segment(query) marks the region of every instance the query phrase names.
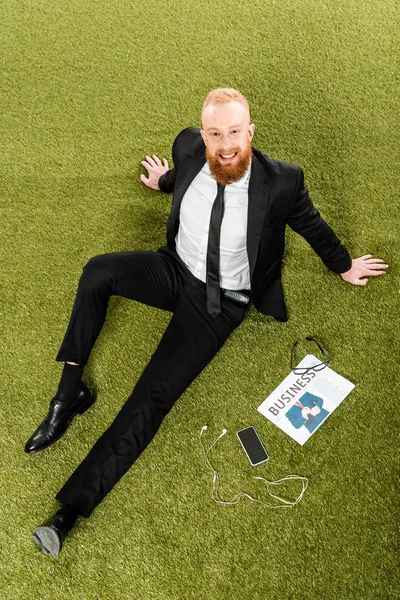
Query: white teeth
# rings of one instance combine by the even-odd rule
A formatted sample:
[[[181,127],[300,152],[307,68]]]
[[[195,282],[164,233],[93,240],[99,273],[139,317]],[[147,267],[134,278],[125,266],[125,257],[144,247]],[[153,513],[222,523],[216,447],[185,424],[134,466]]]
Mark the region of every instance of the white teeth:
[[[229,155],[222,155],[222,154],[220,155],[224,158],[230,158],[234,157],[236,153],[233,153]]]

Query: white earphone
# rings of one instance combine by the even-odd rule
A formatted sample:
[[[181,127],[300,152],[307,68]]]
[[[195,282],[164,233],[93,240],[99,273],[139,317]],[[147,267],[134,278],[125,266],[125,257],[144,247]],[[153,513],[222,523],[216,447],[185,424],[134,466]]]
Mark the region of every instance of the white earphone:
[[[239,501],[241,497],[246,497],[250,500],[261,504],[269,508],[289,508],[298,504],[302,499],[308,485],[308,478],[297,475],[288,475],[276,481],[271,481],[259,476],[255,476],[254,479],[261,480],[267,484],[267,491],[270,496],[282,503],[272,505],[267,503],[262,500],[254,498],[246,492],[240,492],[234,496],[231,500],[224,500],[219,497],[218,488],[219,485],[218,474],[210,462],[208,455],[217,442],[227,433],[227,429],[224,428],[220,434],[206,451],[202,438],[204,432],[208,429],[208,425],[204,425],[201,430],[200,435],[200,442],[202,447],[206,465],[212,470],[213,474],[212,495],[212,499],[219,504],[235,504]],[[302,484],[302,490],[296,500],[292,501],[286,500],[272,493],[269,486],[279,485],[288,480],[300,480]]]

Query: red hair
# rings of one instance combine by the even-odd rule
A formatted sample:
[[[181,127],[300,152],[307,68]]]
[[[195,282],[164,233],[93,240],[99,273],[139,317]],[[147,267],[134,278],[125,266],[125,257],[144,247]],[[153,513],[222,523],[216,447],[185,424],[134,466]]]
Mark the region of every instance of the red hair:
[[[237,90],[232,88],[218,88],[209,92],[203,104],[202,111],[209,105],[221,105],[226,104],[230,102],[237,102],[241,104],[249,111],[249,106],[248,102],[243,94]]]

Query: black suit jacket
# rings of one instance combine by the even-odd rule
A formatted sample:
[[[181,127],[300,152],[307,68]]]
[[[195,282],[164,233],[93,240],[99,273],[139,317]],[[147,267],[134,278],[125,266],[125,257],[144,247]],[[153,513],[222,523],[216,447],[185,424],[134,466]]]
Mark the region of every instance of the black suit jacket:
[[[342,273],[351,268],[351,259],[348,252],[314,206],[305,187],[302,169],[298,166],[272,159],[253,147],[253,156],[248,195],[248,214],[247,249],[250,269],[252,300],[257,310],[278,320],[286,321],[288,317],[284,301],[281,279],[281,271],[285,240],[285,228],[287,224],[306,239],[328,268],[337,273]],[[198,128],[190,127],[181,132],[174,141],[172,152],[174,167],[159,179],[158,185],[162,191],[173,194],[172,206],[167,225],[167,244],[175,247],[175,237],[178,231],[180,207],[183,196],[193,180],[205,164],[205,146]]]

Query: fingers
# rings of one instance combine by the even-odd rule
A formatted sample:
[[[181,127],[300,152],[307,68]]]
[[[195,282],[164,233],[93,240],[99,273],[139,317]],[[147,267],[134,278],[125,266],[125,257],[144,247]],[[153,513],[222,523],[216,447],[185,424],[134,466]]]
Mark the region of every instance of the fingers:
[[[150,163],[146,161],[141,161],[141,163],[149,172],[152,168],[152,164],[151,166]]]
[[[149,180],[143,173],[140,177],[140,180],[146,185],[150,184],[149,183]]]
[[[373,258],[375,257],[364,260],[365,263],[370,263],[379,262],[383,263],[384,261],[385,260],[378,258]]]
[[[388,266],[389,265],[385,264],[383,259],[378,259],[372,258],[374,259],[369,259],[364,261],[364,264],[369,266],[369,268],[373,268],[375,264],[379,268],[387,268]]]
[[[389,265],[386,264],[382,262],[377,262],[369,263],[368,265],[364,266],[362,270],[364,274],[369,275],[375,275],[385,273],[385,272]]]
[[[368,282],[368,278],[360,278],[364,276],[361,275],[360,276],[344,280],[354,285],[359,286],[365,286]]]
[[[352,268],[354,268],[354,271],[358,278],[362,277],[377,276],[384,274],[389,265],[385,263],[383,259],[379,258],[375,258],[373,255],[369,254],[360,257],[354,260]]]
[[[369,276],[378,276],[384,274],[385,274],[386,271],[384,270],[369,270],[367,274]]]
[[[156,154],[151,157],[148,155],[146,155],[146,160],[141,161],[141,163],[148,171],[149,169],[159,167],[169,169],[169,165],[167,160],[163,158],[163,164]]]
[[[384,263],[384,260],[379,258],[375,258],[373,255],[370,254],[362,256],[354,260],[370,265],[380,263]]]
[[[146,155],[146,159],[150,166],[155,167],[156,165],[156,163],[153,158],[148,155]]]
[[[151,158],[149,155],[146,155],[146,159],[149,164],[153,167],[160,166],[162,166],[161,160],[159,159],[157,155],[153,155]]]
[[[380,270],[383,272],[390,266],[386,264],[377,264],[379,263],[375,264],[369,265],[368,269],[371,270]]]

